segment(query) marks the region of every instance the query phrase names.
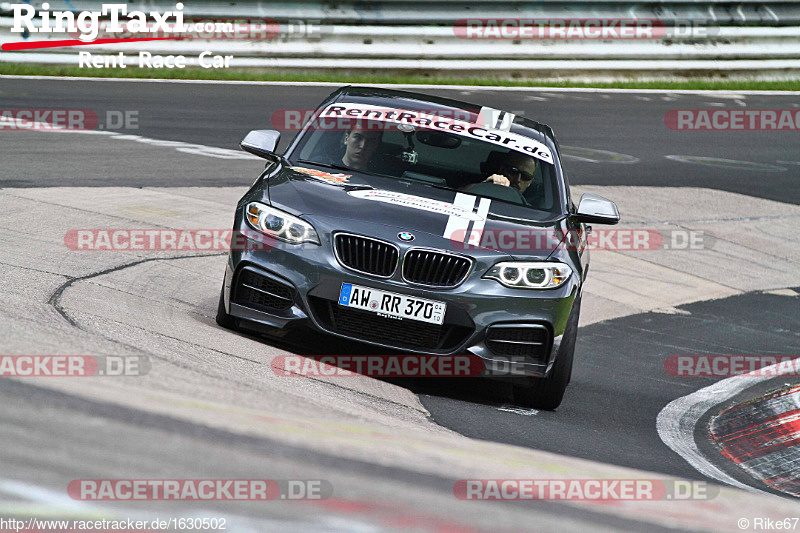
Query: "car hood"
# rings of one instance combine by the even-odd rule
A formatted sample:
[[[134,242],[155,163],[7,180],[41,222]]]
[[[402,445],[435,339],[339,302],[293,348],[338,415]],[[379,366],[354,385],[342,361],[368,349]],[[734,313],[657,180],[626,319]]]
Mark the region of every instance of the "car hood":
[[[312,221],[320,220],[327,226],[338,223],[338,230],[356,232],[369,235],[374,234],[371,230],[380,226],[395,232],[427,233],[426,241],[450,248],[503,250],[505,256],[546,258],[559,244],[552,239],[542,239],[540,243],[521,253],[517,247],[492,246],[502,232],[512,231],[514,236],[530,232],[540,232],[558,229],[563,218],[522,206],[418,182],[349,171],[330,170],[307,166],[284,167],[268,179],[269,199],[273,206]],[[472,232],[481,229],[484,246],[466,245]],[[512,234],[506,233],[504,239],[507,246]],[[531,220],[531,216],[549,217],[542,220]]]

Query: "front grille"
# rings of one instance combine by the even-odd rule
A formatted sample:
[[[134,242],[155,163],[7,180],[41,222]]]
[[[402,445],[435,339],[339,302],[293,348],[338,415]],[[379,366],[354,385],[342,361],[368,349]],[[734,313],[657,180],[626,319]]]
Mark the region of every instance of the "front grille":
[[[370,238],[348,234],[337,234],[335,238],[335,248],[337,258],[341,264],[355,271],[380,277],[390,277],[394,272],[398,263],[399,253],[398,248],[390,243]]]
[[[245,267],[239,274],[235,283],[233,302],[254,309],[264,311],[282,311],[290,308],[293,304],[293,293],[292,288],[280,282],[264,276]]]
[[[417,346],[421,348],[432,349],[438,345],[442,326],[408,320],[399,320],[380,317],[373,313],[366,311],[336,306],[333,311],[333,320],[339,333],[365,340],[400,346]]]
[[[402,349],[425,350],[452,350],[464,342],[475,328],[446,324],[440,325],[430,324],[408,319],[400,320],[379,316],[372,312],[344,307],[335,302],[317,297],[310,297],[309,300],[316,317],[327,330],[358,340],[377,343]]]
[[[464,257],[442,252],[427,250],[412,249],[406,253],[403,262],[402,276],[407,282],[436,287],[454,287],[462,283],[469,273],[471,266],[471,261]]]
[[[488,348],[496,355],[517,356],[546,360],[550,350],[551,336],[549,329],[543,325],[535,324],[525,325],[492,326],[487,333],[486,342]]]

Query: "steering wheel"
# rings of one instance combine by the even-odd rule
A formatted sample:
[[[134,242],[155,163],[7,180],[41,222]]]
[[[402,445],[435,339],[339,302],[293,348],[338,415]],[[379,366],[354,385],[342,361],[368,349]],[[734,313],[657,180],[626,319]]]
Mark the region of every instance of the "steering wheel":
[[[482,182],[469,188],[466,192],[472,194],[480,195],[523,205],[528,205],[527,201],[522,194],[515,188],[498,184],[485,182]]]

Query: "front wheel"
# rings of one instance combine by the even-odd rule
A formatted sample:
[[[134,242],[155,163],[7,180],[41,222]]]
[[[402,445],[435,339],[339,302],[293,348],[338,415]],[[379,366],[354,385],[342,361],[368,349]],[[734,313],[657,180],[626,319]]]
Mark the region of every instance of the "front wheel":
[[[565,329],[554,366],[549,376],[545,378],[530,378],[526,384],[513,385],[513,398],[515,403],[522,406],[546,410],[554,410],[561,404],[565,391],[571,377],[580,310],[580,294],[576,299]]]
[[[223,328],[234,330],[236,329],[236,318],[230,315],[226,312],[224,298],[225,284],[224,281],[221,289],[216,317],[216,323]]]

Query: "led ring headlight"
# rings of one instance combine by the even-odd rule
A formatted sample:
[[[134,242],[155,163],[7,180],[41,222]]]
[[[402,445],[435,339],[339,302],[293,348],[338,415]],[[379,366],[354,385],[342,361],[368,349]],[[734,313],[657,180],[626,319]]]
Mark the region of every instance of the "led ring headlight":
[[[245,218],[250,226],[260,232],[279,240],[294,244],[310,243],[319,245],[320,243],[318,235],[312,225],[295,216],[258,202],[250,202],[245,209]]]
[[[519,282],[522,277],[522,271],[518,268],[509,265],[505,265],[500,268],[499,273],[501,280],[505,284],[514,285]]]
[[[514,261],[497,263],[483,277],[487,279],[495,279],[503,285],[510,288],[533,289],[551,289],[561,286],[568,280],[572,273],[572,269],[567,264],[556,262],[519,262]]]

